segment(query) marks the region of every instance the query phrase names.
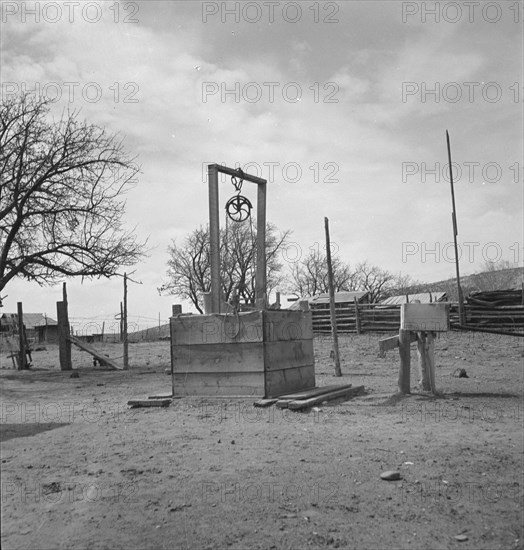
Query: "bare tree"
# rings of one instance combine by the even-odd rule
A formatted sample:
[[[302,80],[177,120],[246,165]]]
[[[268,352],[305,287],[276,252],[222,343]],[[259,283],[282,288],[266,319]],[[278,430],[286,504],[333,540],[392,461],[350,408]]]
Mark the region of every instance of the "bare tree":
[[[200,227],[187,236],[183,245],[179,246],[174,240],[168,249],[169,256],[167,276],[169,280],[159,290],[165,290],[172,294],[191,301],[199,312],[203,314],[203,304],[202,293],[210,291],[210,265],[209,228]],[[256,238],[255,223],[252,219],[250,222],[229,224],[227,228],[220,231],[221,280],[223,297],[228,302],[235,293],[244,304],[251,305],[255,304]],[[278,251],[286,244],[290,231],[279,232],[273,224],[266,224],[266,251],[267,291],[268,295],[283,281],[282,266],[278,259]]]
[[[385,297],[389,289],[393,287],[395,279],[395,275],[392,273],[377,266],[371,265],[366,261],[364,261],[357,265],[355,272],[358,289],[367,291],[369,294],[370,302],[374,303],[378,302]]]
[[[421,292],[425,292],[425,285],[421,282],[412,278],[409,274],[403,274],[400,272],[394,276],[394,277],[390,284],[388,284],[386,289],[383,293],[381,299],[391,296],[410,294]]]
[[[99,127],[79,121],[77,113],[69,113],[58,122],[54,122],[49,118],[49,100],[24,95],[2,100],[0,111],[0,292],[16,275],[41,284],[50,284],[65,276],[97,277],[114,275],[119,267],[135,264],[143,254],[145,243],[140,243],[132,232],[126,231],[122,219],[125,208],[123,197],[138,169],[131,158],[124,150],[122,141]]]
[[[515,272],[516,265],[506,260],[501,260],[497,262],[485,261],[479,272],[471,276],[471,282],[474,290],[481,291],[508,290],[514,287],[518,278]]]
[[[308,297],[323,293],[329,292],[327,261],[326,254],[322,253],[319,249],[310,249],[309,254],[291,266],[289,291],[301,297]],[[346,290],[354,290],[356,282],[355,274],[351,271],[350,266],[342,261],[337,256],[333,255],[332,259],[333,277],[335,292]]]

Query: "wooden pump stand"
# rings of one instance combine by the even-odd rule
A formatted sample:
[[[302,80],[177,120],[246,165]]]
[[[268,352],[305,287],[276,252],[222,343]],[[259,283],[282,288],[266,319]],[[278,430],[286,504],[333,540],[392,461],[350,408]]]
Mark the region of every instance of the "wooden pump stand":
[[[396,336],[380,340],[379,345],[380,355],[384,356],[386,351],[399,347],[400,363],[398,385],[399,393],[410,394],[410,373],[411,359],[410,346],[412,342],[417,342],[417,346],[420,374],[420,383],[422,390],[437,394],[435,380],[434,340],[437,332],[444,332],[449,330],[449,304],[441,303],[425,304],[413,303],[401,305],[401,325],[398,337]]]
[[[224,313],[221,297],[220,256],[220,242],[219,205],[218,172],[222,173],[249,181],[258,185],[257,202],[257,259],[255,283],[255,298],[257,309],[262,310],[266,309],[266,262],[265,249],[266,217],[266,188],[267,180],[241,172],[238,170],[211,163],[208,167],[210,239],[211,288],[210,305],[210,310],[205,313]]]

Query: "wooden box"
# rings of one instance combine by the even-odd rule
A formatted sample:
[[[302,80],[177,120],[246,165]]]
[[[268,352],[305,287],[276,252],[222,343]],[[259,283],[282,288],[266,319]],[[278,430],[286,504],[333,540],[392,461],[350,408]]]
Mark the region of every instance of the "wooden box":
[[[449,303],[443,303],[421,304],[417,303],[401,304],[401,324],[399,328],[412,331],[425,331],[444,332],[449,330]]]
[[[230,314],[180,315],[170,318],[171,338],[171,358],[174,375],[174,390],[176,395],[273,397],[315,387],[312,321],[311,312],[297,311],[269,310]]]

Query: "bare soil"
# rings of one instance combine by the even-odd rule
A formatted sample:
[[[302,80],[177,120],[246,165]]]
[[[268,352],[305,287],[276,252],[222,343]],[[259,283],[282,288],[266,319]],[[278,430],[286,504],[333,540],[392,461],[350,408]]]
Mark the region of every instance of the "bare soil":
[[[397,549],[523,549],[523,339],[483,334],[448,333],[436,341],[436,381],[442,396],[434,397],[417,390],[416,346],[412,346],[412,395],[405,397],[396,394],[399,360],[396,351],[378,358],[378,334],[341,337],[343,379],[334,377],[330,339],[315,338],[316,385],[342,384],[365,385],[368,395],[302,412],[254,408],[252,399],[185,398],[174,401],[169,408],[128,409],[127,400],[170,391],[170,379],[164,372],[170,363],[168,342],[130,344],[130,370],[125,372],[93,367],[89,354],[74,350],[72,359],[79,378],[59,370],[56,346],[33,352],[33,369],[22,372],[12,371],[5,350],[0,353],[2,409],[1,453],[2,479],[2,549],[292,549],[315,548]],[[385,482],[379,475],[386,470],[399,470],[402,480]],[[115,359],[123,354],[119,345],[97,345]],[[469,378],[452,377],[457,367],[466,369]]]

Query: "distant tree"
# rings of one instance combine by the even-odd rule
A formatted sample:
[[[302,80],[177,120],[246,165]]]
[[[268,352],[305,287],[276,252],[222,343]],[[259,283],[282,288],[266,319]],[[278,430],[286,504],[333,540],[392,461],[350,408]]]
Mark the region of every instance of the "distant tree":
[[[426,292],[424,284],[419,281],[414,279],[408,274],[403,274],[400,272],[394,276],[394,277],[390,284],[387,285],[387,289],[383,293],[382,298],[399,295],[412,294],[422,292]]]
[[[168,280],[160,289],[190,301],[201,314],[204,310],[202,293],[210,291],[210,263],[209,228],[200,227],[189,234],[182,245],[177,245],[174,240],[168,249]],[[252,219],[250,223],[231,223],[227,228],[220,231],[220,259],[222,291],[224,299],[228,302],[235,293],[244,304],[255,305],[256,241],[255,223]],[[267,295],[283,282],[282,265],[278,258],[280,250],[286,243],[291,231],[280,232],[273,224],[266,224],[266,249]]]
[[[326,254],[317,249],[310,248],[309,253],[301,260],[291,266],[289,281],[289,292],[295,294],[300,297],[308,297],[323,293],[329,292],[327,260]],[[332,254],[332,263],[334,287],[335,292],[355,289],[355,275],[351,270],[349,264],[344,263],[338,256]]]
[[[385,297],[390,289],[394,287],[395,278],[394,274],[377,266],[371,265],[366,261],[365,261],[358,264],[355,271],[356,285],[359,290],[364,290],[368,292],[370,301],[372,304],[378,302]]]
[[[138,171],[133,158],[126,153],[121,140],[99,127],[79,121],[76,113],[69,114],[56,122],[49,117],[49,100],[24,95],[1,100],[0,107],[0,291],[15,277],[19,276],[43,285],[52,283],[66,276],[94,277],[115,275],[120,266],[134,265],[144,253],[144,243],[139,242],[133,232],[125,230],[122,218],[125,210],[124,195]]]
[[[515,274],[513,270],[517,266],[506,260],[501,260],[497,262],[485,261],[479,272],[471,276],[471,285],[475,290],[482,291],[505,290],[512,289],[515,285]]]

